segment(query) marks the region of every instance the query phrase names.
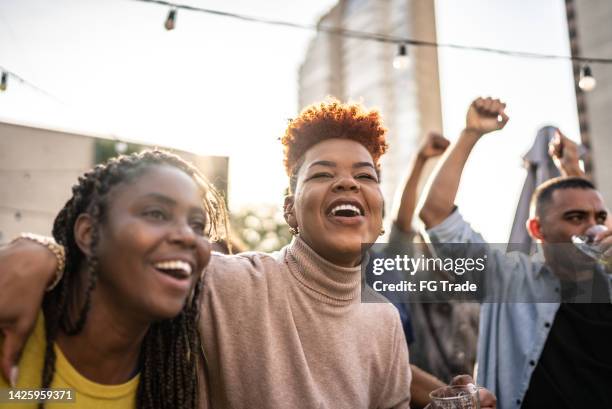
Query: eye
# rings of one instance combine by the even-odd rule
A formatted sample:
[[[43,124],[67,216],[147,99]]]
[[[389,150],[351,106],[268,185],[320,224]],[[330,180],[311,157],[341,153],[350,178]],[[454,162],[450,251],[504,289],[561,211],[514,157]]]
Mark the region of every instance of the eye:
[[[194,232],[199,235],[205,235],[206,225],[205,221],[201,220],[193,220],[189,223]]]
[[[572,215],[567,217],[567,220],[574,223],[578,223],[582,221],[584,217],[582,216],[584,215]]]
[[[607,219],[607,214],[599,214],[597,218],[597,223],[600,224],[605,224],[605,223]]]
[[[319,172],[314,174],[308,179],[325,178],[333,178],[333,176],[331,173],[327,172]]]
[[[367,173],[363,173],[365,174],[360,174],[355,177],[358,179],[368,179],[374,181],[378,181],[376,177],[374,175]]]
[[[159,221],[163,221],[167,220],[167,216],[165,212],[160,209],[148,209],[143,212],[143,216],[151,220]]]

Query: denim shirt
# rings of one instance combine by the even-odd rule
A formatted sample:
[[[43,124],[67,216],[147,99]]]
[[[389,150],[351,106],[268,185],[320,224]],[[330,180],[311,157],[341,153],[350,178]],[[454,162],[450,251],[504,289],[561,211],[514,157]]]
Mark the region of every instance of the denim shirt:
[[[529,386],[530,379],[541,354],[559,306],[559,301],[548,303],[482,303],[481,310],[477,356],[477,377],[476,382],[490,390],[496,395],[499,409],[519,408]],[[489,248],[488,257],[490,262],[493,258],[495,267],[489,271],[488,279],[500,283],[500,291],[504,291],[504,287],[513,284],[546,300],[560,299],[560,280],[536,256],[530,257],[522,253],[507,253]],[[436,250],[436,244],[451,243],[485,243],[483,237],[473,229],[462,217],[457,209],[440,224],[428,230],[427,233]]]

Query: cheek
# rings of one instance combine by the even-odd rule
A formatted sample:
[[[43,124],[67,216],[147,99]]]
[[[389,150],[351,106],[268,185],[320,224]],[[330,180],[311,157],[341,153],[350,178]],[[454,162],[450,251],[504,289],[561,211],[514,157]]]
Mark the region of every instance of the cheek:
[[[368,196],[369,206],[373,214],[375,220],[382,220],[384,203],[382,193],[379,188],[377,188],[371,191]]]
[[[113,264],[124,263],[132,265],[135,263],[142,263],[147,254],[153,249],[161,236],[160,229],[156,228],[136,219],[124,220],[120,227],[112,229],[108,229],[100,243],[100,256],[104,256],[109,260],[109,264]]]
[[[296,217],[299,224],[303,224],[304,220],[313,218],[316,214],[321,205],[317,198],[319,194],[317,193],[316,189],[306,188],[302,189],[296,197],[294,208]]]

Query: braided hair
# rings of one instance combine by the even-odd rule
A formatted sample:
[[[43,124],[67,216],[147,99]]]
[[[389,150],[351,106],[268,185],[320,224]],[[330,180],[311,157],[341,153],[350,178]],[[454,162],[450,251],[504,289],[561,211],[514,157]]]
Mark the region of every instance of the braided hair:
[[[109,194],[114,187],[131,180],[153,166],[166,165],[174,167],[188,174],[203,192],[203,206],[208,216],[207,234],[217,239],[222,231],[227,231],[227,216],[223,199],[204,178],[197,169],[176,155],[159,150],[152,150],[111,159],[84,174],[72,188],[72,195],[54,221],[53,234],[56,241],[64,246],[66,251],[66,265],[63,280],[43,299],[43,309],[45,316],[46,346],[42,380],[42,388],[49,388],[54,377],[56,357],[53,345],[60,331],[68,335],[78,334],[84,327],[91,304],[91,294],[95,287],[98,274],[98,262],[96,254],[100,226],[104,223],[107,211]],[[152,323],[146,334],[140,352],[140,377],[135,406],[143,409],[180,408],[197,408],[197,356],[201,345],[196,325],[199,308],[198,298],[202,288],[202,280],[198,277],[193,294],[177,317]],[[77,245],[74,235],[74,224],[81,213],[88,213],[94,221],[91,245],[91,256],[87,257]],[[83,264],[87,266],[87,274],[81,274]]]

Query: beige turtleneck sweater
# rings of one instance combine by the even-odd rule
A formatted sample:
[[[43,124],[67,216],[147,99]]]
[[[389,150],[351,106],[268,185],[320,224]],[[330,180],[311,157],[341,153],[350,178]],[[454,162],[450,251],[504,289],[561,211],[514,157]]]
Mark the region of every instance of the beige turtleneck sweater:
[[[323,259],[298,238],[277,254],[247,253],[236,256],[214,255],[205,273],[200,324],[204,352],[206,357],[210,399],[213,408],[228,408],[277,409],[281,408],[328,409],[409,408],[411,375],[406,342],[397,310],[389,302],[361,303],[361,267],[345,268],[332,264]]]

